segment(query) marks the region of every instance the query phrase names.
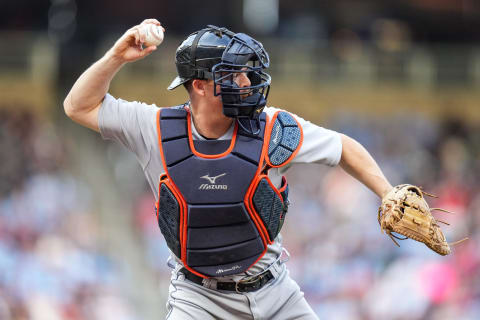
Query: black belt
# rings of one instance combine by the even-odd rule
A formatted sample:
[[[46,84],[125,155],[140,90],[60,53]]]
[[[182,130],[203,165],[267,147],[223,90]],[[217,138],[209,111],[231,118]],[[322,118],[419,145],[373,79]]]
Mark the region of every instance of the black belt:
[[[245,280],[241,280],[237,282],[217,282],[217,290],[222,290],[239,292],[252,292],[260,289],[261,288],[272,279],[274,278],[270,270],[269,270],[261,274],[252,278]],[[203,278],[194,274],[185,268],[178,270],[183,273],[188,280],[195,283],[203,286]]]

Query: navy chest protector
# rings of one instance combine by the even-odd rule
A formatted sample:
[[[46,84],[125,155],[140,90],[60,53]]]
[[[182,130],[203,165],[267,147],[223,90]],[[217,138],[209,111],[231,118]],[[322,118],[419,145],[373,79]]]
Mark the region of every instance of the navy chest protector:
[[[293,116],[286,112],[277,112],[270,122],[264,112],[260,117],[261,128],[257,135],[253,135],[236,126],[231,140],[219,140],[193,141],[191,134],[190,112],[183,108],[174,107],[158,110],[157,125],[162,162],[166,173],[160,177],[158,201],[155,207],[159,226],[169,248],[183,263],[188,270],[204,278],[236,274],[246,271],[264,255],[267,249],[267,245],[272,243],[283,225],[288,204],[288,189],[285,176],[282,180],[282,185],[278,190],[268,179],[268,169],[283,166],[291,160],[300,148],[302,141],[302,129]]]

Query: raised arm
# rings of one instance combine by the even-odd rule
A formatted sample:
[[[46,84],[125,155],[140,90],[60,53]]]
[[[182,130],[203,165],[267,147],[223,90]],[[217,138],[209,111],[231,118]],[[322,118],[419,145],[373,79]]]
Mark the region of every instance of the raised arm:
[[[381,198],[389,192],[392,188],[392,187],[375,161],[365,148],[359,143],[353,139],[341,133],[342,145],[342,153],[340,163],[340,165],[345,171],[365,185]]]
[[[146,48],[142,48],[145,38],[144,28],[140,27],[145,24],[155,24],[160,26],[160,22],[155,19],[146,19],[141,24],[133,27],[128,30],[118,39],[114,45],[105,55],[86,70],[77,80],[71,89],[64,101],[64,108],[67,116],[76,122],[84,126],[99,132],[98,121],[98,110],[109,88],[111,80],[124,64],[144,58],[155,50],[157,46],[150,46]]]

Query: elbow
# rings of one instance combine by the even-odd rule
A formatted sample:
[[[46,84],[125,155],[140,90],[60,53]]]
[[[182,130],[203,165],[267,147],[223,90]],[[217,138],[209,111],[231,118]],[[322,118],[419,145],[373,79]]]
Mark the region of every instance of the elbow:
[[[82,106],[74,105],[70,94],[68,94],[63,103],[64,111],[67,116],[71,119],[75,121],[76,121],[86,112],[92,108],[87,108]]]
[[[69,96],[68,94],[63,103],[64,111],[67,116],[72,119],[74,116],[74,109],[71,103],[70,94]]]

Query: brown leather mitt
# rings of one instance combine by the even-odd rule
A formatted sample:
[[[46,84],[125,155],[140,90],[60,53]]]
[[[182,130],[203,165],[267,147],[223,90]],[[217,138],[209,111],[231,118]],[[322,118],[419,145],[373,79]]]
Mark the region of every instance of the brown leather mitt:
[[[424,198],[424,193],[421,189],[415,186],[407,184],[402,184],[395,187],[383,197],[381,206],[378,211],[378,219],[382,233],[385,231],[398,247],[399,245],[395,239],[404,240],[408,238],[421,242],[434,251],[441,255],[448,255],[451,251],[443,233],[435,219],[430,212],[434,210],[447,211],[442,209],[436,208],[430,209]],[[393,232],[405,236],[405,238],[401,238],[391,233]],[[447,223],[438,220],[438,222]]]

